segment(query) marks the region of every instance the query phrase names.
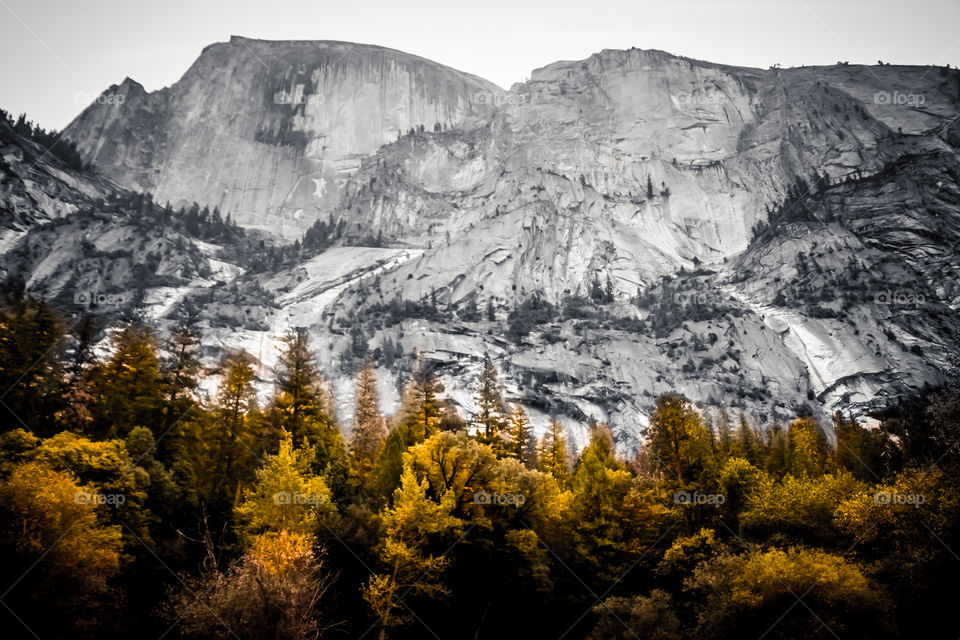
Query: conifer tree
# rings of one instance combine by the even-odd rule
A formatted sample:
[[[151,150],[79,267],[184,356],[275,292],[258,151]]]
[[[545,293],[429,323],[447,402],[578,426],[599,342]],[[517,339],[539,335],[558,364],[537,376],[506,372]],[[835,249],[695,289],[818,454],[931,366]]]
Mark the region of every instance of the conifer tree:
[[[168,344],[169,355],[162,363],[162,372],[166,389],[166,399],[164,413],[163,432],[171,424],[180,419],[192,403],[188,395],[197,389],[197,375],[199,368],[198,350],[200,342],[198,334],[191,327],[181,326],[173,331]]]
[[[217,433],[218,453],[216,463],[216,469],[234,490],[235,496],[241,489],[243,472],[255,454],[256,440],[251,413],[257,410],[256,391],[254,385],[256,378],[252,357],[242,351],[230,355],[225,362],[226,374],[217,394],[216,413],[218,419],[213,426]]]
[[[367,361],[357,375],[356,383],[354,425],[350,446],[355,468],[362,481],[366,478],[382,445],[388,434],[385,421],[379,410],[379,398],[373,359]]]
[[[403,454],[411,446],[425,440],[440,429],[444,418],[443,403],[438,396],[443,390],[429,363],[421,360],[404,392],[401,407],[393,419],[389,434],[377,459],[370,478],[370,492],[379,502],[384,503],[390,500],[399,484],[403,463]]]
[[[666,472],[670,480],[682,485],[689,481],[701,479],[704,474],[715,467],[711,436],[703,426],[699,416],[686,398],[675,394],[660,395],[656,403],[646,431],[646,435],[657,469]]]
[[[610,578],[615,578],[630,549],[628,521],[624,513],[624,502],[631,485],[631,475],[616,458],[612,435],[607,425],[599,424],[592,429],[590,443],[582,453],[571,482],[574,496],[573,504],[579,524],[575,536],[578,552],[597,574],[611,572]]]
[[[874,442],[869,433],[852,418],[845,418],[841,412],[837,411],[834,416],[834,430],[837,440],[837,445],[835,453],[835,462],[838,467],[850,472],[861,480],[876,480],[876,474],[881,465],[875,450]]]
[[[95,430],[108,437],[124,436],[135,426],[145,426],[155,431],[162,421],[162,411],[166,402],[164,381],[161,372],[153,333],[147,329],[131,325],[124,328],[114,336],[114,351],[109,360],[92,372],[92,410]]]
[[[735,450],[732,427],[729,413],[726,406],[720,406],[716,423],[716,437],[718,449],[722,457],[725,458],[735,455]]]
[[[818,422],[812,418],[802,418],[793,422],[790,426],[788,434],[789,442],[789,471],[794,475],[815,477],[824,473],[826,467],[828,447],[823,433]]]
[[[509,421],[509,430],[511,449],[511,455],[517,459],[528,468],[533,468],[535,464],[536,442],[528,416],[522,406],[518,404],[512,410]]]
[[[64,330],[61,319],[48,306],[29,298],[20,298],[5,305],[0,311],[0,396],[3,402],[0,406],[0,429],[12,429],[20,427],[44,431],[52,428],[53,416],[62,404],[59,389],[63,374],[60,359],[63,344]]]
[[[477,410],[473,422],[473,427],[479,439],[492,447],[499,456],[506,452],[501,437],[501,431],[505,425],[505,406],[502,396],[496,368],[489,356],[485,356],[482,370],[479,379],[477,397]]]
[[[347,465],[346,450],[334,415],[332,400],[310,350],[306,331],[302,328],[297,328],[284,337],[277,368],[277,390],[272,409],[274,428],[288,430],[297,446],[312,446],[316,448],[316,460],[317,470],[327,472],[334,491],[338,492],[346,481]]]
[[[759,463],[761,456],[761,443],[758,438],[756,433],[749,423],[745,411],[741,409],[739,414],[738,425],[736,436],[736,448],[738,452],[750,462],[755,465]]]
[[[544,472],[549,473],[561,483],[565,482],[569,476],[569,464],[568,447],[563,425],[557,420],[553,418],[548,425],[547,430],[539,444],[538,457],[539,469]]]
[[[322,520],[337,510],[331,499],[331,492],[323,477],[314,473],[312,463],[313,449],[296,449],[290,434],[282,435],[278,454],[267,456],[262,467],[256,471],[256,481],[244,494],[242,502],[236,509],[241,536],[248,545],[253,545],[261,536],[285,532],[313,539]]]
[[[436,432],[440,423],[442,414],[439,394],[444,390],[433,371],[433,367],[428,363],[422,361],[414,372],[411,382],[408,386],[401,411],[401,420],[404,426],[410,429],[417,442],[425,439]]]
[[[430,543],[433,539],[455,537],[463,522],[453,516],[454,494],[449,492],[438,504],[427,495],[428,481],[418,481],[415,472],[405,467],[400,484],[393,496],[392,507],[382,512],[384,539],[376,552],[384,570],[371,576],[363,588],[363,596],[380,624],[379,640],[385,640],[389,629],[408,622],[410,618],[407,608],[403,606],[402,598],[410,593],[429,597],[447,593],[448,589],[438,578],[450,563],[445,555],[431,553]]]

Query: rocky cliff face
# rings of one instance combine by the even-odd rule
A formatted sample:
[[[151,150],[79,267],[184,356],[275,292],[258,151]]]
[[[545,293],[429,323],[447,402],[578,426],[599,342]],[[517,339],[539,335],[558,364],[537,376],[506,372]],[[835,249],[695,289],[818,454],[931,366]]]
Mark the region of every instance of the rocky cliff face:
[[[415,56],[380,47],[338,42],[266,42],[233,36],[230,42],[210,45],[177,84],[151,94],[130,78],[105,92],[64,131],[99,169],[128,188],[151,193],[158,202],[169,201],[175,205],[196,201],[231,213],[237,221],[295,237],[339,200],[339,184],[356,168],[361,158],[413,128],[453,127],[487,112],[503,92],[490,83]]]
[[[163,323],[189,314],[199,323],[211,354],[224,347],[243,346],[261,360],[267,381],[276,338],[290,326],[307,326],[349,417],[352,372],[366,355],[380,356],[386,411],[417,356],[436,361],[452,398],[471,412],[474,376],[485,351],[500,365],[512,400],[524,402],[541,424],[551,414],[563,417],[574,432],[591,418],[612,422],[622,447],[633,447],[658,393],[680,390],[705,409],[739,406],[760,425],[809,410],[823,417],[837,408],[862,416],[889,396],[941,381],[957,360],[960,223],[960,73],[936,68],[847,66],[758,70],[717,65],[653,51],[603,51],[583,61],[552,63],[506,93],[479,79],[399,52],[348,43],[271,43],[237,39],[209,47],[178,84],[150,95],[131,80],[112,88],[69,127],[67,134],[107,177],[174,203],[195,199],[273,236],[297,236],[315,219],[339,230],[333,246],[273,269],[251,268],[244,253],[203,242],[162,262],[181,279],[143,290],[144,313]],[[27,272],[65,257],[43,252],[49,229],[35,259],[7,266]],[[56,296],[55,287],[35,278],[37,291]]]

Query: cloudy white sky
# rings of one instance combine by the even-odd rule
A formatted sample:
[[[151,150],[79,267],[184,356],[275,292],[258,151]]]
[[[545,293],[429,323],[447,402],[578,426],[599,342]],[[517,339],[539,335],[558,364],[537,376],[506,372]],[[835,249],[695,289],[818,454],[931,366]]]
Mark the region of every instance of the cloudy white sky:
[[[47,128],[62,128],[82,109],[89,98],[129,75],[151,91],[176,82],[205,45],[239,35],[256,38],[338,40],[378,44],[413,53],[488,79],[506,88],[527,78],[531,70],[557,60],[582,59],[603,48],[653,48],[722,63],[764,67],[772,65],[830,64],[840,60],[873,64],[879,59],[904,64],[960,64],[960,3],[956,0],[639,0],[475,0],[469,3],[450,0],[165,0],[0,0],[0,107],[15,113],[23,112]]]

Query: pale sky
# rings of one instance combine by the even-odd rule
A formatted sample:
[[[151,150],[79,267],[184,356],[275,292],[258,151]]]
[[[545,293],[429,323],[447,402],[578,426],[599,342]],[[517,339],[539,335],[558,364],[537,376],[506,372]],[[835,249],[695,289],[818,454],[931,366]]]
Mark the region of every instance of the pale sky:
[[[650,48],[720,63],[752,66],[851,63],[947,64],[960,64],[960,0],[667,0],[655,2],[644,0],[475,0],[467,3],[448,0],[128,0],[0,0],[0,107],[16,114],[21,112],[48,128],[62,128],[105,88],[129,75],[151,91],[176,82],[206,45],[240,35],[254,38],[336,40],[376,44],[406,51],[485,78],[505,88],[528,77],[531,70],[557,60],[579,60],[603,49]]]

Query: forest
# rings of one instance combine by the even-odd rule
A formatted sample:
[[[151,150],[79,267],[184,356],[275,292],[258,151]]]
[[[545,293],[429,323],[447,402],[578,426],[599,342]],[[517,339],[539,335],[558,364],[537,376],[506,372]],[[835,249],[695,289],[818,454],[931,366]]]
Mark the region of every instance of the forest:
[[[496,366],[477,353],[476,414],[464,416],[445,395],[433,362],[419,358],[393,415],[381,414],[375,360],[367,360],[356,374],[354,418],[344,424],[304,330],[294,328],[283,338],[275,370],[266,371],[246,352],[230,352],[215,369],[202,367],[200,337],[186,326],[167,335],[135,321],[104,328],[88,317],[69,317],[31,297],[7,290],[0,301],[0,573],[6,638],[235,638],[239,639],[482,638],[957,638],[959,626],[949,610],[959,595],[960,503],[955,489],[960,473],[960,392],[951,386],[892,401],[869,430],[838,412],[829,426],[806,414],[787,424],[757,424],[734,406],[709,410],[671,392],[658,397],[637,455],[621,455],[606,424],[589,422],[589,443],[578,453],[559,418],[538,439],[521,402],[507,403]],[[257,396],[261,381],[274,383],[269,399]]]

